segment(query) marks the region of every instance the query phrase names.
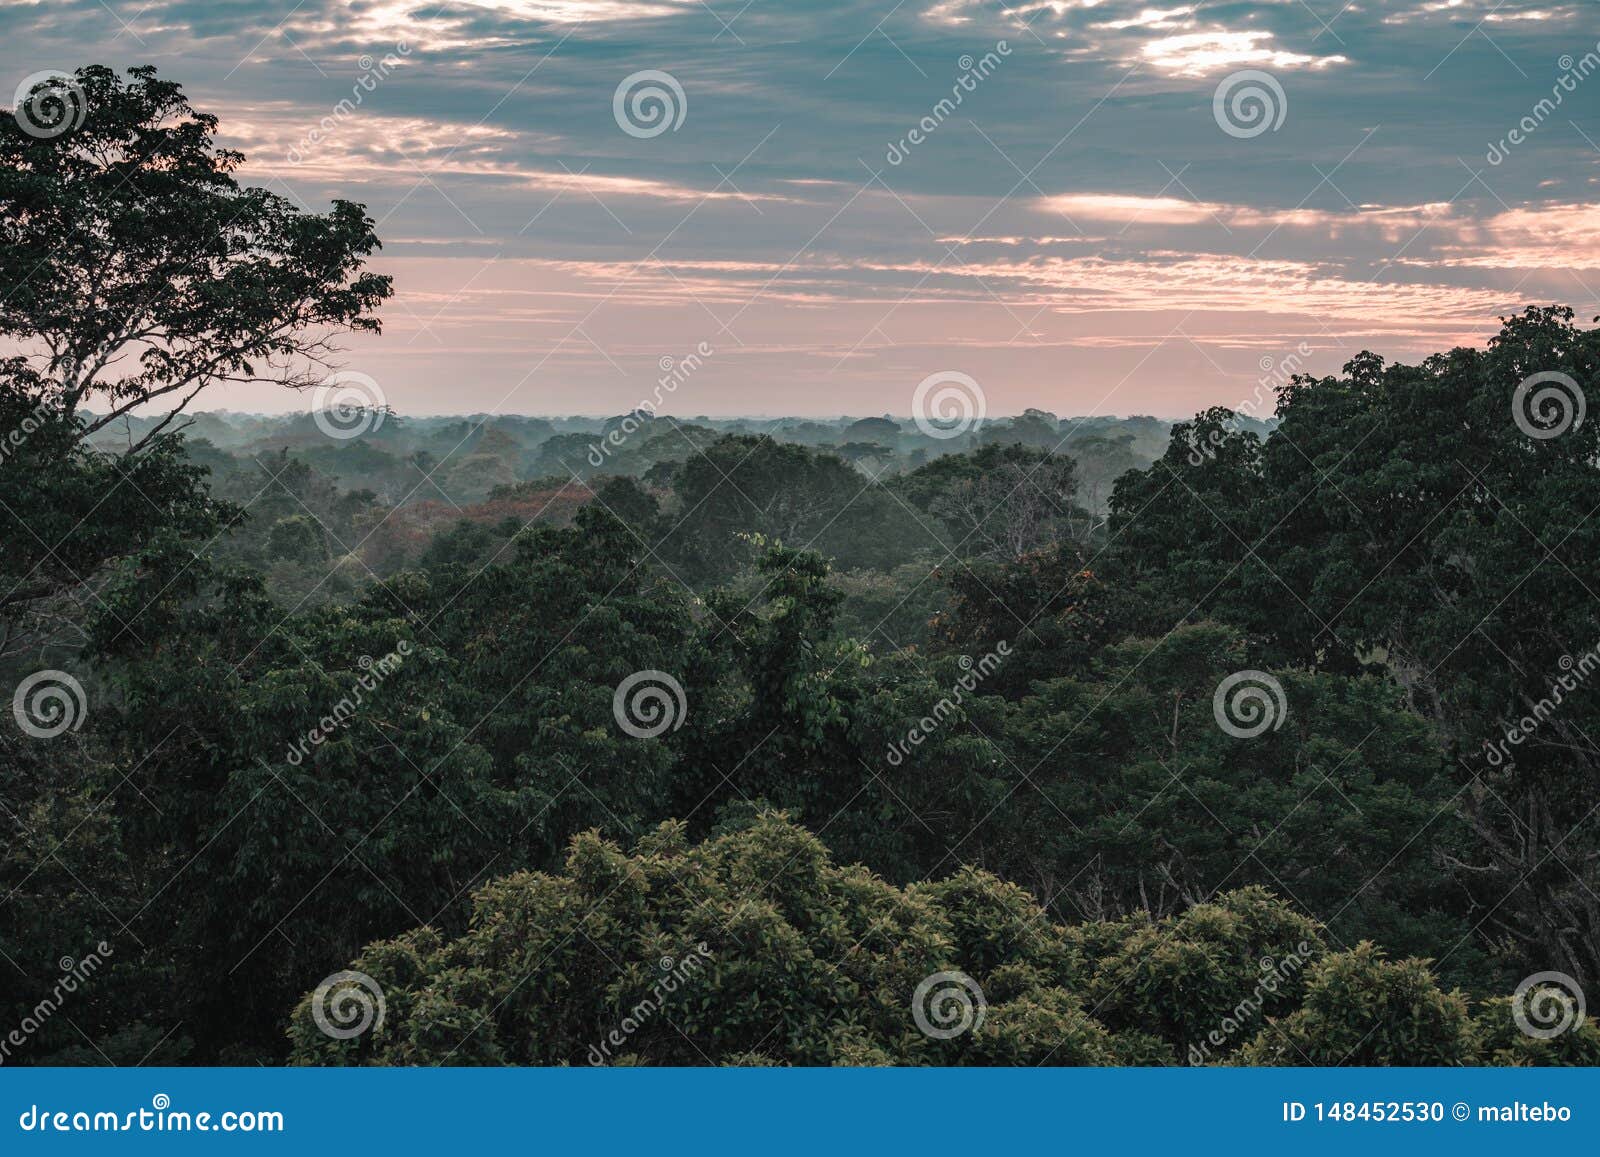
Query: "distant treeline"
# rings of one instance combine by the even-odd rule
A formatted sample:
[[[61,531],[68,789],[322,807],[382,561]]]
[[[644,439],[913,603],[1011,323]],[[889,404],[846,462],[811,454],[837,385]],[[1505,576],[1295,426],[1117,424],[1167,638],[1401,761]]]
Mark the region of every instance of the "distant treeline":
[[[1173,422],[1152,417],[1059,417],[1033,408],[1018,416],[990,420],[948,438],[925,435],[910,418],[771,419],[684,417],[636,411],[611,417],[536,417],[502,414],[420,417],[371,410],[332,422],[311,411],[277,416],[201,411],[182,424],[189,455],[219,479],[250,469],[251,463],[288,452],[346,489],[368,489],[388,505],[447,498],[460,503],[482,501],[497,488],[541,478],[619,474],[642,477],[682,462],[691,453],[726,435],[757,435],[832,453],[870,476],[903,474],[939,457],[992,444],[1018,444],[1068,455],[1076,461],[1088,506],[1102,508],[1115,477],[1126,469],[1147,466],[1165,451]],[[109,450],[139,442],[160,419],[127,415],[97,431],[93,442]],[[1241,417],[1243,426],[1265,435],[1272,423]]]

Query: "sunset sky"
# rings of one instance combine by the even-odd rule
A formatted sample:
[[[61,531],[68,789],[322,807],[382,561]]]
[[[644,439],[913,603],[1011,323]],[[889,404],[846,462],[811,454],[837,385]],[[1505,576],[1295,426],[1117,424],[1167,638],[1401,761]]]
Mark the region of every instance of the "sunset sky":
[[[905,414],[919,380],[955,370],[980,382],[990,411],[1178,415],[1251,397],[1264,369],[1306,347],[1306,368],[1332,373],[1362,347],[1402,360],[1488,336],[1498,315],[1533,302],[1568,302],[1588,320],[1600,309],[1600,4],[1464,0],[1173,5],[1065,0],[1006,7],[994,0],[490,0],[475,2],[292,0],[8,0],[0,10],[0,100],[28,75],[90,63],[154,64],[221,120],[221,141],[248,154],[245,176],[311,209],[339,196],[365,202],[386,245],[373,266],[397,279],[382,337],[348,341],[345,366],[372,376],[401,413],[616,414],[652,396],[663,358],[680,359],[703,343],[713,351],[663,408],[678,415]],[[618,121],[618,85],[645,69],[670,75],[676,127]],[[260,387],[211,394],[209,407],[285,411],[305,403]],[[1264,126],[1228,101],[1238,84],[1257,86],[1272,107]],[[1283,96],[1247,77],[1217,92],[1240,69],[1265,73]]]

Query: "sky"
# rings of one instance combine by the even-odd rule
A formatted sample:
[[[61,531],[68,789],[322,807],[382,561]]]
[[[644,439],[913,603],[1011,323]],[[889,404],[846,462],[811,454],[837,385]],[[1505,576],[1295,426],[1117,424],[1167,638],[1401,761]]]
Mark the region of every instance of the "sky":
[[[995,416],[1036,406],[1056,413],[1185,416],[1209,405],[1258,407],[1262,381],[1296,370],[1331,374],[1363,348],[1400,361],[1488,338],[1501,315],[1533,303],[1570,303],[1587,321],[1600,310],[1600,4],[1500,0],[1294,1],[1257,4],[959,0],[151,0],[6,0],[0,7],[0,99],[28,75],[87,64],[153,64],[220,120],[220,141],[248,155],[242,177],[317,210],[337,196],[365,203],[385,244],[372,266],[396,278],[381,336],[348,339],[343,366],[369,377],[400,413],[609,414],[657,399],[673,415],[908,415],[919,383],[964,374]],[[208,394],[207,408],[276,411],[304,408],[303,397],[244,385]]]

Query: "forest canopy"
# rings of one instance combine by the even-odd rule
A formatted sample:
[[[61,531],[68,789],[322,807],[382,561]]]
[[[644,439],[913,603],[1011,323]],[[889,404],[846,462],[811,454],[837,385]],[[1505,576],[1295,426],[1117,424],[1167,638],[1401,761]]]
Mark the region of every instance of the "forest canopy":
[[[1600,335],[1562,306],[1529,306],[1486,343],[1406,365],[1364,352],[1333,376],[1293,375],[1270,423],[1212,408],[1187,421],[1076,419],[1034,410],[945,439],[892,416],[813,420],[364,415],[352,431],[304,404],[340,331],[374,331],[391,288],[365,208],[344,201],[312,214],[234,179],[241,157],[214,144],[216,124],[152,69],[83,69],[91,112],[74,134],[40,139],[0,114],[0,330],[23,351],[0,364],[0,662],[14,709],[0,735],[0,1002],[8,1064],[1600,1064],[1583,994],[1600,987],[1600,615],[1589,562],[1600,554],[1600,433],[1582,417],[1583,388],[1600,380]],[[295,414],[219,414],[189,403],[226,380],[275,381]]]

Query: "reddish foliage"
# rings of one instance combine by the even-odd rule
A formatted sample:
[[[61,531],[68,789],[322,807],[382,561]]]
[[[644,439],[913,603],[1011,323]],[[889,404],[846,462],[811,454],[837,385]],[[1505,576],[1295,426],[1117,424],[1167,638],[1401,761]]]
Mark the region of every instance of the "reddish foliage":
[[[440,500],[429,500],[411,503],[388,513],[385,523],[388,538],[414,545],[413,554],[422,548],[432,536],[453,526],[460,521],[492,525],[514,518],[520,524],[539,523],[562,527],[570,525],[578,510],[593,500],[592,491],[574,481],[565,485],[459,506]]]

